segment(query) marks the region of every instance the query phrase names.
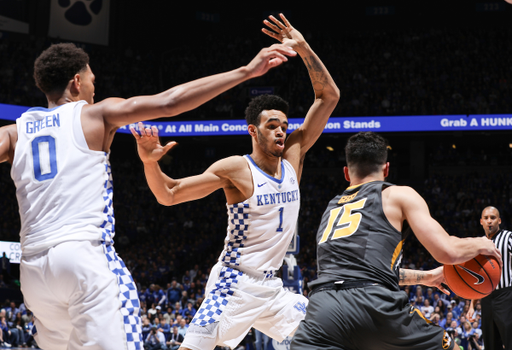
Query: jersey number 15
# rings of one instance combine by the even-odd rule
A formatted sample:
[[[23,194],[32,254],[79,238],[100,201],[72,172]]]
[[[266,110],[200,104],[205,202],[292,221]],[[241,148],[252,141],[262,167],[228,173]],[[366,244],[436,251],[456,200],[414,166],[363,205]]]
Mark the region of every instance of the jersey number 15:
[[[335,208],[330,211],[329,219],[326,227],[323,233],[322,237],[318,243],[319,244],[326,242],[330,236],[332,240],[349,236],[355,233],[359,227],[362,217],[362,213],[352,213],[352,211],[364,208],[367,197],[356,202],[346,204],[340,207]],[[339,219],[335,225],[335,222],[341,211],[343,211]]]

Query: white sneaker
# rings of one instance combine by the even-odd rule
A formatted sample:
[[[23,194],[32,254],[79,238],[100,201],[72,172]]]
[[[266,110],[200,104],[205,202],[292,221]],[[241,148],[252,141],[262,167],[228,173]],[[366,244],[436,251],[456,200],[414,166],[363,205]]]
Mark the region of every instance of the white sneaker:
[[[3,346],[7,348],[10,348],[12,345],[6,342],[4,342]]]

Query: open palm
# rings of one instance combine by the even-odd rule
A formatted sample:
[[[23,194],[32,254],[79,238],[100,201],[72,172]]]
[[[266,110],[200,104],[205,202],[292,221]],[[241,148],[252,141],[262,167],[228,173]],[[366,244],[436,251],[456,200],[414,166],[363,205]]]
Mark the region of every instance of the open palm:
[[[173,147],[177,144],[175,141],[171,141],[164,146],[161,145],[158,135],[158,130],[154,125],[150,128],[144,128],[143,124],[140,122],[138,123],[140,135],[132,126],[130,129],[135,138],[137,142],[137,146],[138,152],[140,157],[143,162],[155,162],[159,160]]]
[[[269,18],[272,22],[264,19],[264,24],[272,30],[264,28],[262,30],[264,33],[277,40],[283,44],[292,48],[295,48],[302,43],[306,41],[305,40],[301,33],[293,27],[283,14],[279,14],[282,22],[273,16],[269,16]]]

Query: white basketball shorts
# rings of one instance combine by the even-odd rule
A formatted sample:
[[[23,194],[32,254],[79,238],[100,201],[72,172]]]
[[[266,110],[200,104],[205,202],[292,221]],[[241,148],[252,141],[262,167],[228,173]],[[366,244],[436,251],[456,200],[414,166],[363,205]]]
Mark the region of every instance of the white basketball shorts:
[[[69,241],[57,245],[42,253],[30,257],[22,256],[20,268],[20,279],[22,292],[27,306],[35,316],[35,337],[38,344],[42,349],[61,350],[89,349],[94,350],[143,349],[141,320],[139,316],[140,308],[136,287],[130,274],[112,246],[90,241]]]
[[[197,312],[188,329],[182,346],[195,350],[213,350],[217,345],[222,346],[236,347],[249,331],[253,327],[274,339],[281,341],[293,332],[304,318],[308,301],[303,295],[293,293],[284,289],[281,279],[263,275],[253,276],[218,263],[212,269],[207,285],[205,299]]]

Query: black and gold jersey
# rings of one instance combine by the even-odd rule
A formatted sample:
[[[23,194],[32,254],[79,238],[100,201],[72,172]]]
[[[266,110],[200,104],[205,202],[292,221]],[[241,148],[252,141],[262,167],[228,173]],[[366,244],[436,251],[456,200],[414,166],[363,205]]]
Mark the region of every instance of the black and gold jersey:
[[[408,231],[404,222],[403,233],[395,229],[385,216],[382,205],[382,191],[393,184],[381,181],[374,181],[347,188],[342,194],[337,196],[330,201],[323,215],[317,235],[317,251],[318,279],[308,284],[311,288],[319,284],[331,282],[363,280],[382,284],[394,290],[399,290],[398,277],[398,268],[402,255],[402,247]]]

